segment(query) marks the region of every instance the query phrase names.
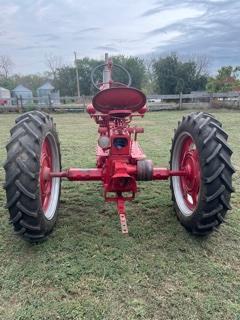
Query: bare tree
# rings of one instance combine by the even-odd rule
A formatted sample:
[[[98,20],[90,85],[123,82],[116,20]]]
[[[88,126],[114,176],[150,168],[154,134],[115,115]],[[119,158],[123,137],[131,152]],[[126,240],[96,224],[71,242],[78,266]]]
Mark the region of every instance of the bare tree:
[[[196,66],[196,72],[197,76],[208,76],[209,74],[209,68],[211,64],[211,60],[207,55],[195,53],[190,54],[192,55],[180,55],[179,57],[182,62],[193,62]]]
[[[51,54],[46,54],[45,57],[45,63],[53,77],[54,81],[56,78],[57,70],[63,66],[62,57]]]
[[[198,76],[202,75],[206,75],[206,77],[209,73],[209,70],[210,60],[208,56],[204,55],[195,54],[197,55],[192,55],[190,58],[191,61],[195,62],[197,69],[196,71]]]
[[[147,55],[144,59],[144,64],[146,69],[147,79],[147,88],[148,94],[152,94],[154,90],[154,77],[153,66],[157,58],[157,55],[153,54],[149,55]]]
[[[2,55],[1,57],[0,55],[0,76],[4,77],[6,79],[8,78],[11,71],[14,65],[14,64],[10,57],[6,55]]]
[[[144,58],[144,62],[146,69],[146,70],[149,75],[152,81],[153,67],[153,65],[156,59],[156,57],[152,54],[150,55],[149,55]]]

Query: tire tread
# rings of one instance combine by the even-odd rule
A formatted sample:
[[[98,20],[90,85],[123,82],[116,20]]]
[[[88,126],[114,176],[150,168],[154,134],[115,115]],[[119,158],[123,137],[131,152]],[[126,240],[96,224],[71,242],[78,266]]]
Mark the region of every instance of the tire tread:
[[[199,112],[196,113],[192,113],[186,117],[183,117],[182,122],[178,123],[178,127],[175,134],[171,151],[171,158],[170,165],[172,162],[174,141],[181,130],[185,130],[189,127],[189,132],[194,132],[195,137],[198,141],[202,170],[203,174],[202,179],[204,194],[201,205],[202,211],[197,213],[198,215],[188,220],[183,217],[177,204],[175,199],[172,181],[171,182],[172,197],[177,216],[183,226],[192,233],[198,235],[207,235],[215,230],[216,231],[221,223],[225,222],[225,216],[228,210],[231,210],[230,199],[231,193],[235,191],[232,185],[232,175],[234,174],[235,170],[231,162],[232,151],[227,142],[228,138],[227,133],[222,129],[222,124],[211,115],[207,113]]]
[[[46,238],[52,230],[53,226],[46,227],[46,222],[43,223],[43,218],[40,207],[40,203],[38,189],[38,170],[40,158],[41,143],[42,135],[50,130],[55,135],[57,146],[59,147],[58,137],[55,126],[49,115],[38,111],[33,111],[21,115],[15,120],[15,124],[10,131],[11,137],[6,146],[7,152],[7,160],[5,161],[4,168],[6,173],[5,186],[7,197],[7,202],[6,206],[10,214],[9,222],[14,226],[14,233],[20,235],[25,239],[31,242],[37,242]],[[61,156],[59,150],[59,158]]]

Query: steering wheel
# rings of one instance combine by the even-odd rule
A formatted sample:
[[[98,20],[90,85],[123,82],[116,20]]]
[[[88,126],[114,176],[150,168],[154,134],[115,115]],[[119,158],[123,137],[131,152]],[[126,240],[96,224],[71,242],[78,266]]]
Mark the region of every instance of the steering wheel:
[[[132,82],[132,79],[130,74],[127,70],[127,69],[122,66],[118,64],[113,64],[112,66],[117,68],[123,71],[127,75],[128,79],[128,84],[120,83],[122,82],[116,82],[114,81],[111,83],[116,84],[120,86],[129,87],[130,87]],[[102,82],[100,83],[96,83],[96,81],[94,81],[94,77],[97,70],[103,68],[109,64],[101,64],[92,69],[91,76],[91,81],[94,87],[98,90],[100,90],[99,87],[100,86],[107,83]]]

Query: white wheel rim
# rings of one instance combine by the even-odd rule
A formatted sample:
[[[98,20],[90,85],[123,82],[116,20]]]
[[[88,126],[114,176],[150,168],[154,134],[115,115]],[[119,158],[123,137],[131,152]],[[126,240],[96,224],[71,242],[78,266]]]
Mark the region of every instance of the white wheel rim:
[[[56,177],[55,177],[53,178],[52,179],[51,190],[51,194],[49,199],[48,202],[47,208],[45,209],[42,208],[44,215],[47,220],[52,220],[54,216],[57,209],[60,190],[60,178]],[[51,150],[51,161],[52,171],[57,172],[61,171],[60,170],[60,165],[59,152],[56,141],[54,137],[51,133],[48,133],[44,140],[45,142],[47,138],[47,140]],[[40,193],[42,192],[40,186]]]
[[[181,178],[177,176],[173,176],[172,179],[172,185],[175,198],[178,207],[182,214],[187,217],[191,216],[195,210],[196,209],[190,209],[185,200],[183,194],[181,183]],[[177,138],[174,145],[172,157],[172,170],[180,170],[180,166],[179,165],[180,161],[180,157],[184,140],[188,137],[190,137],[194,141],[192,136],[187,132],[182,132]],[[195,148],[196,146],[194,142]]]

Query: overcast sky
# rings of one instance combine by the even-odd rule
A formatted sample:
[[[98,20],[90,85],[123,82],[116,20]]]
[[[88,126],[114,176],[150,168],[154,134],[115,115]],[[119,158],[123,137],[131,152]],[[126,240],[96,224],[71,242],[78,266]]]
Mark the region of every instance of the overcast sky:
[[[62,56],[65,63],[71,63],[73,59],[73,51],[76,50],[79,57],[87,56],[102,58],[107,50],[111,54],[142,55],[154,53],[161,54],[176,52],[182,55],[204,55],[209,56],[213,72],[218,66],[231,64],[235,65],[240,64],[240,0],[234,0],[110,0],[88,0],[0,0],[0,55],[5,54],[10,56],[15,64],[14,71],[25,74],[46,71],[44,58],[47,53]]]

